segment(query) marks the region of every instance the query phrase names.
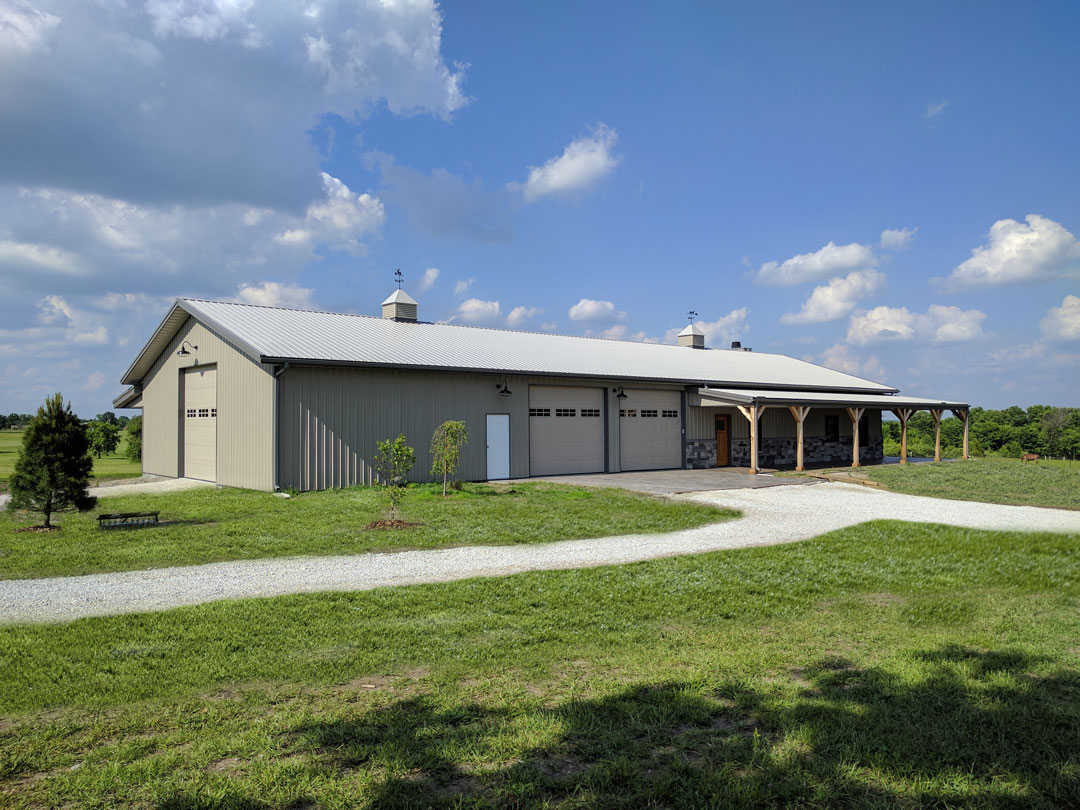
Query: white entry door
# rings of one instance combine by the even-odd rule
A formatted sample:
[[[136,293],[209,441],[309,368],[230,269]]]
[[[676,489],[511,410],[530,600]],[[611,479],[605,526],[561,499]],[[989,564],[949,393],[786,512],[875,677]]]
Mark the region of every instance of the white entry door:
[[[486,418],[487,466],[487,480],[498,480],[510,478],[510,418],[508,414],[488,414]]]

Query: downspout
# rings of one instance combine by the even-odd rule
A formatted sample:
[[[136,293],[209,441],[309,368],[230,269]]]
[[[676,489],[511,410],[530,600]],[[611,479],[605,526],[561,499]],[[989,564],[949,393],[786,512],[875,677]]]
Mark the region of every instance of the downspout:
[[[272,463],[273,469],[273,490],[276,492],[280,491],[279,458],[279,444],[281,440],[279,418],[280,378],[290,365],[287,360],[282,366],[274,369],[273,374],[274,378],[273,411]]]

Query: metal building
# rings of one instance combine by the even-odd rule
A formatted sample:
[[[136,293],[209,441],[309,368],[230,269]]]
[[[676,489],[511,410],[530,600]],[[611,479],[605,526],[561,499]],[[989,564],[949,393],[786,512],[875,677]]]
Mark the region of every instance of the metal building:
[[[688,325],[674,346],[430,323],[418,320],[418,303],[400,289],[382,303],[382,318],[179,298],[121,379],[129,388],[114,401],[115,407],[143,409],[143,471],[151,474],[202,479],[237,488],[310,490],[373,482],[376,441],[403,433],[418,453],[412,479],[428,480],[430,437],[445,419],[464,420],[469,436],[459,467],[463,479],[485,480],[559,474],[734,465],[751,468],[881,458],[881,411],[895,411],[904,425],[913,410],[928,409],[938,421],[945,408],[959,413],[966,426],[967,404],[901,397],[895,388],[785,356],[741,349],[707,349],[701,329]]]

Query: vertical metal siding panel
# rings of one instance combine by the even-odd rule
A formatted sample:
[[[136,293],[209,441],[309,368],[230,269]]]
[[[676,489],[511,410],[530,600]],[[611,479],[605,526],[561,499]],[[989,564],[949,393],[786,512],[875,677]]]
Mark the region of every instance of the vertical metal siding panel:
[[[792,415],[786,406],[769,406],[762,417],[762,438],[796,438],[796,424]]]

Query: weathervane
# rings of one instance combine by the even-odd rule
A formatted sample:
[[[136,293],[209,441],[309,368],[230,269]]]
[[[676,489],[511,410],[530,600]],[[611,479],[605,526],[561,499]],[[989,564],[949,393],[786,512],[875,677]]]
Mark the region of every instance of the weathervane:
[[[694,320],[698,315],[698,313],[692,310],[688,312],[688,319],[692,324]]]
[[[402,287],[403,281],[403,276],[400,268],[396,269],[394,274],[395,278],[399,291]]]

